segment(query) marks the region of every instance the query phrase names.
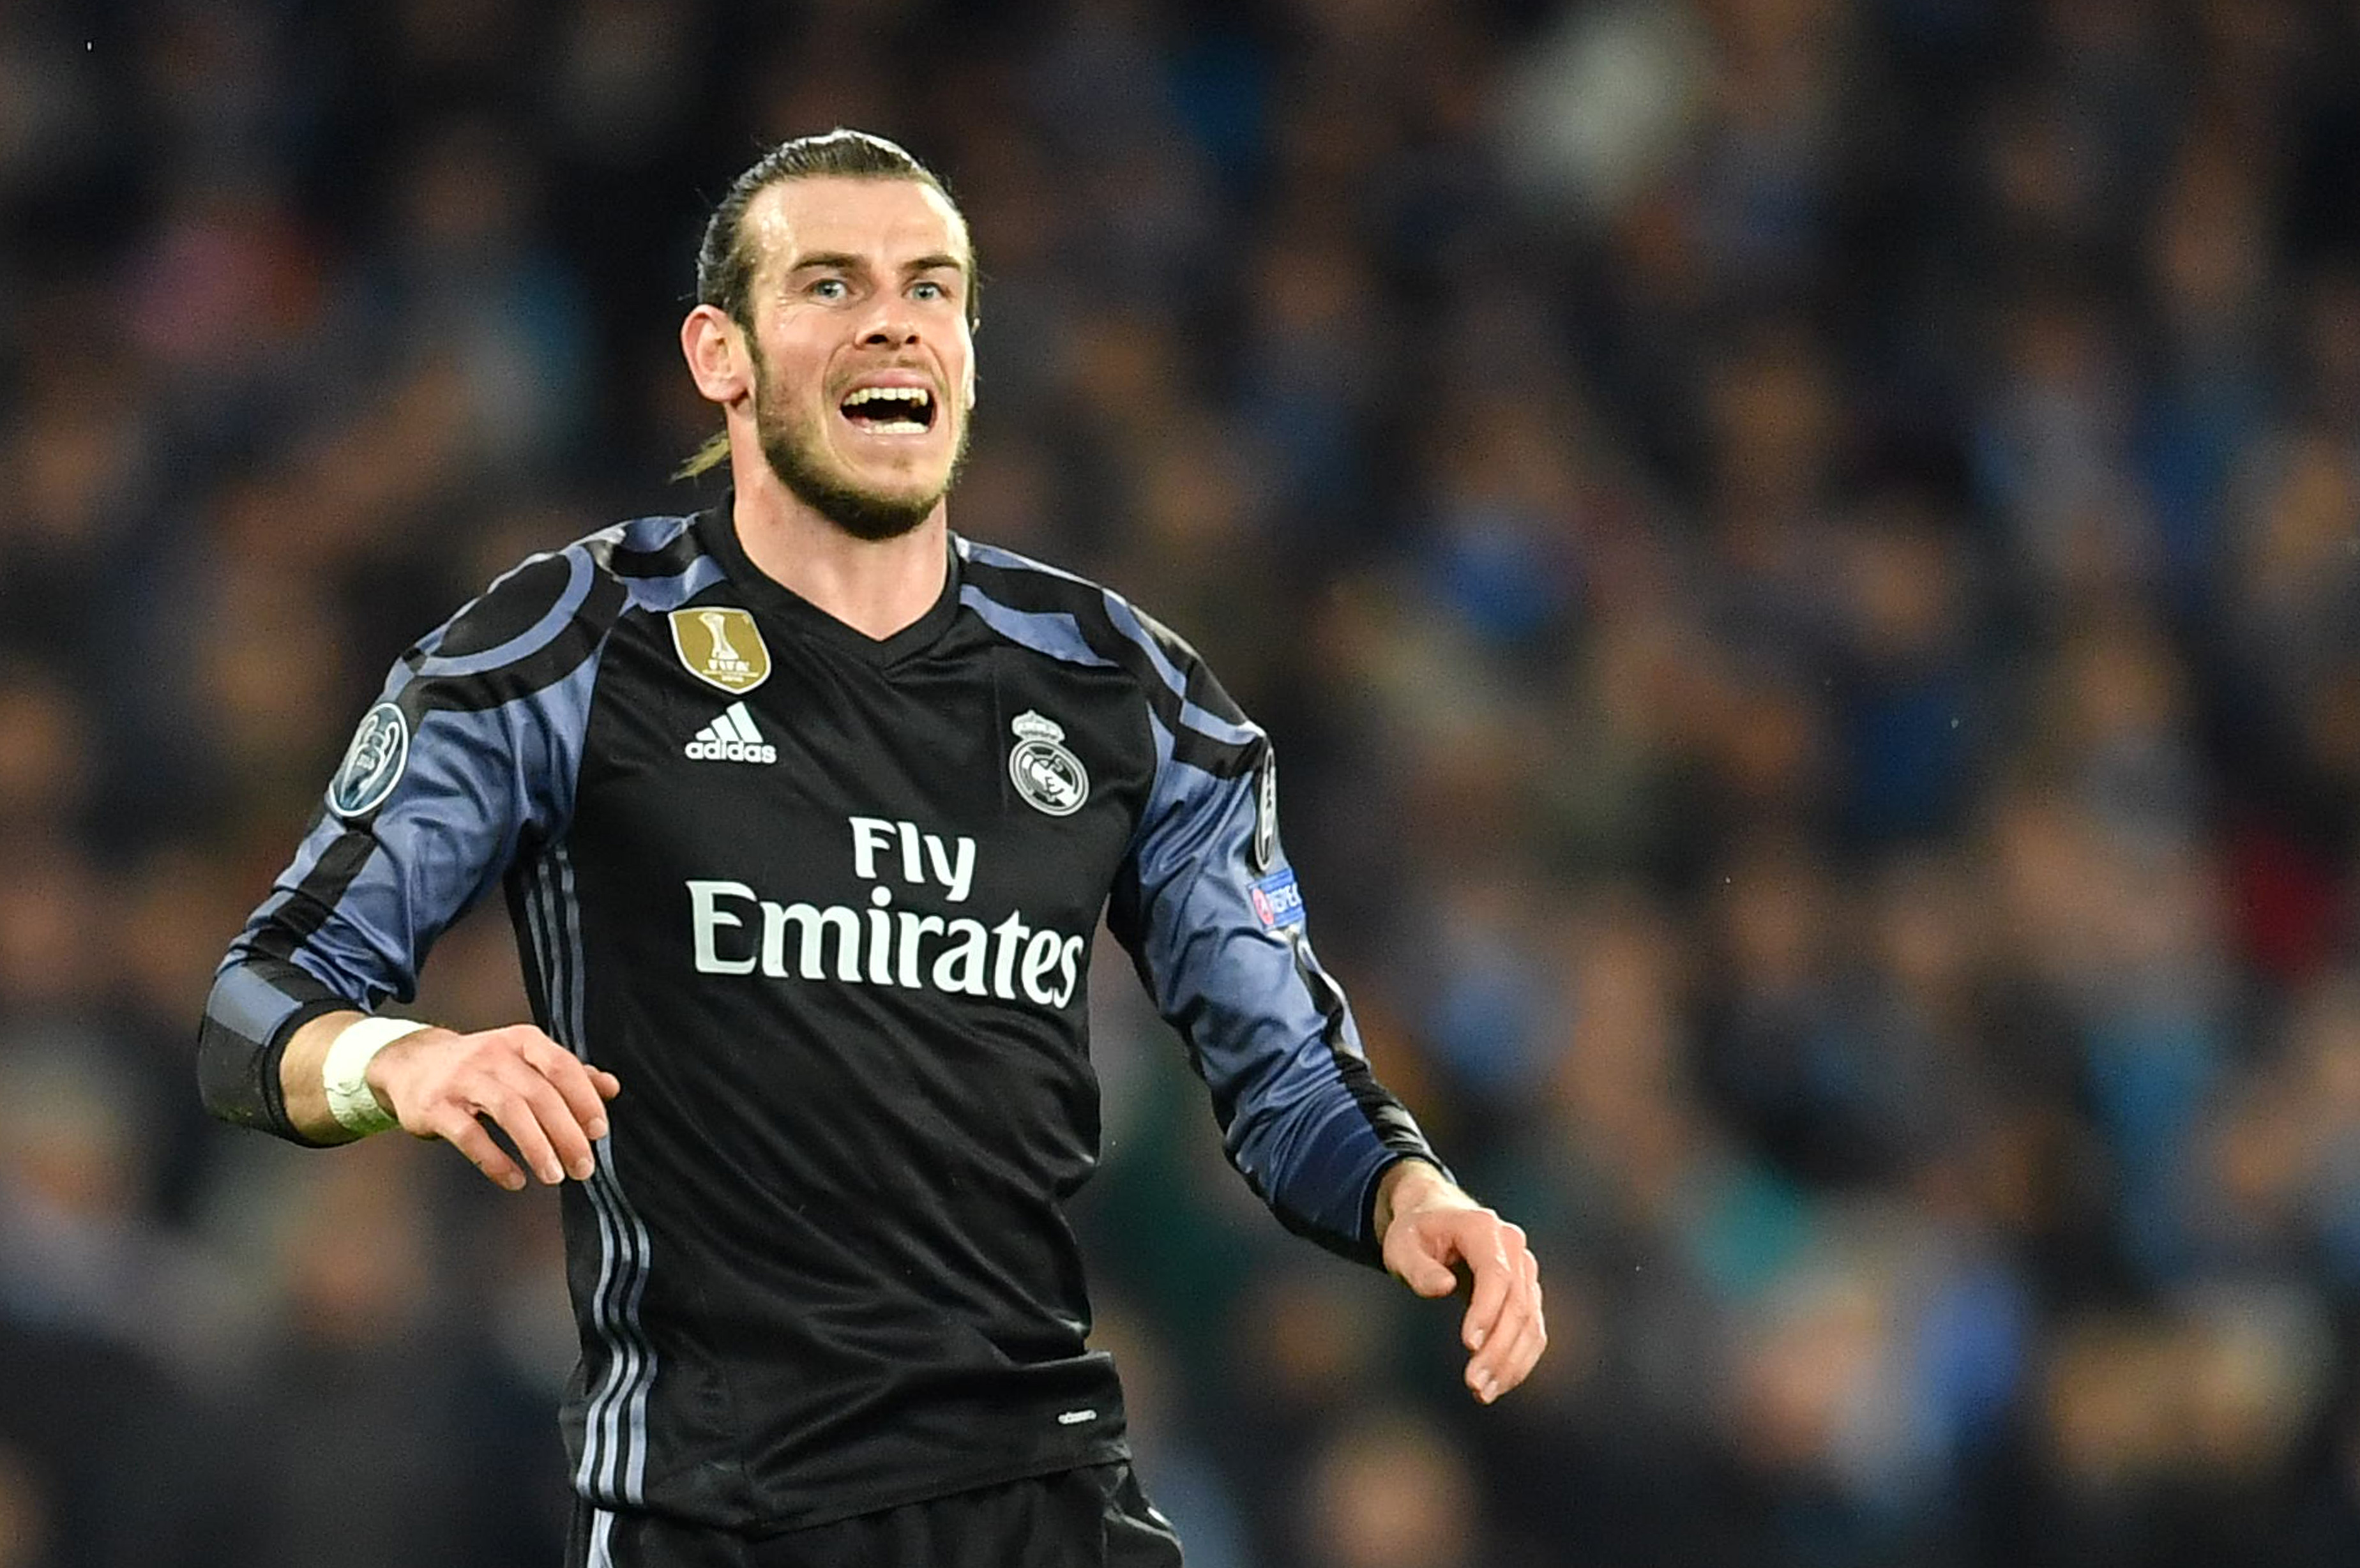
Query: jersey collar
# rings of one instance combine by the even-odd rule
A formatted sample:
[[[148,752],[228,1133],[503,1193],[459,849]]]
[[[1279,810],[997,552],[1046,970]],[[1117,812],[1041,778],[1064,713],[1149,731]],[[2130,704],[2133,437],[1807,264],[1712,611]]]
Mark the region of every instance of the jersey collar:
[[[702,547],[720,562],[730,584],[758,616],[777,619],[803,635],[843,649],[881,666],[893,664],[932,645],[956,619],[960,604],[961,569],[955,541],[945,541],[948,560],[943,589],[934,604],[914,622],[881,640],[871,637],[825,611],[763,572],[746,554],[733,522],[734,490],[715,506],[695,515],[694,525]]]

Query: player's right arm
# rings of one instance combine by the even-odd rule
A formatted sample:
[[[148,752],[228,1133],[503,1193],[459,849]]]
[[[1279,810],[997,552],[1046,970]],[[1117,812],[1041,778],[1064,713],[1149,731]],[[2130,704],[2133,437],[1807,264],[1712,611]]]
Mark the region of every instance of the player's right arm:
[[[319,819],[218,971],[200,1032],[197,1068],[206,1105],[219,1118],[314,1147],[354,1138],[331,1107],[326,1083],[330,1050],[343,1034],[388,1001],[409,1001],[427,950],[444,929],[517,863],[560,843],[568,825],[597,657],[626,593],[582,546],[525,563],[401,659],[331,783]],[[485,1128],[497,1125],[539,1174],[582,1167],[614,1081],[530,1024],[466,1035],[438,1028],[373,1025],[381,1045],[366,1064],[366,1094],[411,1133],[453,1141],[495,1181],[521,1185],[522,1173]]]
[[[587,1181],[595,1170],[592,1143],[607,1134],[605,1103],[620,1092],[616,1075],[581,1061],[530,1024],[467,1034],[422,1024],[383,1047],[368,1062],[365,1081],[380,1106],[413,1136],[450,1142],[494,1182],[514,1192],[527,1185],[526,1173],[486,1128],[496,1124],[540,1181],[553,1185],[568,1176]],[[368,1015],[342,1010],[320,1015],[296,1028],[280,1058],[280,1077],[288,1120],[311,1141],[331,1145],[357,1138],[333,1116],[324,1086],[327,1051],[343,1030]]]

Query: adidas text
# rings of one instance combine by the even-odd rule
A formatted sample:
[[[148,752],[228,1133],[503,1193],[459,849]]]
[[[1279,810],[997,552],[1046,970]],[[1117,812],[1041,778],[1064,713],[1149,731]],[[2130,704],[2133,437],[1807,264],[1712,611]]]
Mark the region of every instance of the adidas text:
[[[724,741],[701,735],[686,743],[684,753],[690,759],[738,762],[773,763],[778,759],[775,746],[768,743],[748,743],[734,739]]]
[[[683,746],[684,756],[693,760],[770,764],[777,762],[777,748],[764,740],[742,701],[732,704]]]

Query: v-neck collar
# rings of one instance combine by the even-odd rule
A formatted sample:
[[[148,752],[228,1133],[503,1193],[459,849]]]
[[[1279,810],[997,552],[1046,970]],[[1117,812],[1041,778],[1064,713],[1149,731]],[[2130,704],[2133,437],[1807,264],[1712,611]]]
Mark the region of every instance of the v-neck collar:
[[[694,525],[703,546],[722,564],[727,578],[752,610],[784,621],[799,632],[881,666],[890,665],[933,644],[948,627],[959,611],[961,582],[960,561],[956,546],[945,540],[947,561],[943,589],[934,603],[912,624],[883,638],[874,638],[837,618],[765,573],[746,553],[734,524],[734,491],[716,506],[696,515]]]

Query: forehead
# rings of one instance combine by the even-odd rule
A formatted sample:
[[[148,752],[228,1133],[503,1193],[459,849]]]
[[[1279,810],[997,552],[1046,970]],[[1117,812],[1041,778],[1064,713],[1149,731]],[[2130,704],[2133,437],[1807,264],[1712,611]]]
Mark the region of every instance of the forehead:
[[[964,223],[946,198],[930,185],[911,179],[821,177],[784,180],[759,192],[748,208],[745,226],[755,251],[758,275],[770,276],[800,256],[818,252],[839,253],[862,258],[885,270],[923,256],[947,254],[967,262],[970,253]]]

